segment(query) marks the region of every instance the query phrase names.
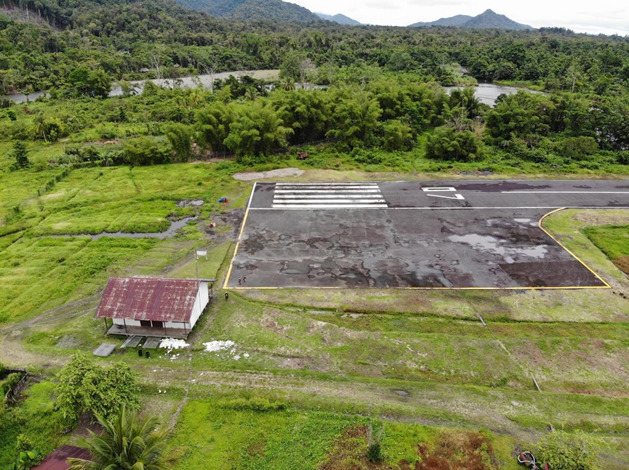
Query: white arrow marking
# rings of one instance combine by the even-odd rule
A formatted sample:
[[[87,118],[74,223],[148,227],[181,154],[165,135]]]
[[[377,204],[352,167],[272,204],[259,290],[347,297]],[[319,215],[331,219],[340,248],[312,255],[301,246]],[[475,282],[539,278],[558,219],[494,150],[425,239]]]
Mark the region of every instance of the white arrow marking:
[[[444,198],[448,199],[459,200],[464,200],[465,198],[460,194],[455,194],[452,196],[448,196],[432,194],[427,194],[427,196],[432,197]]]

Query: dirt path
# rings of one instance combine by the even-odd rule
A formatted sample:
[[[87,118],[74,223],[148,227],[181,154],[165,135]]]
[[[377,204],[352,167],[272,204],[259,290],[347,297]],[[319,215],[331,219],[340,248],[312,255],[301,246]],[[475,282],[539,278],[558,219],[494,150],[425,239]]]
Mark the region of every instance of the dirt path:
[[[258,172],[246,172],[236,173],[232,176],[236,179],[242,181],[253,181],[266,178],[280,178],[294,176],[301,176],[305,171],[297,168],[283,168],[274,170]]]
[[[192,387],[191,396],[205,396],[212,393],[209,389],[240,389],[244,391],[253,389],[262,390],[297,400],[302,399],[314,406],[324,402],[343,408],[371,409],[373,413],[424,424],[435,424],[460,427],[466,425],[486,427],[496,432],[520,437],[524,434],[534,435],[531,430],[520,426],[505,417],[507,410],[514,407],[504,391],[487,393],[493,396],[491,400],[480,400],[476,397],[466,395],[468,391],[463,387],[444,385],[414,383],[406,396],[398,394],[395,388],[373,383],[325,381],[312,378],[281,375],[261,372],[221,372],[209,370],[195,370],[193,376],[189,375],[189,371],[159,366],[152,367],[148,373],[151,385],[166,388],[178,384],[186,384]]]
[[[99,292],[74,301],[69,302],[55,308],[48,310],[37,316],[17,324],[6,326],[0,330],[3,334],[10,333],[33,327],[58,323],[61,320],[69,320],[80,316],[94,309],[100,299],[101,293]]]

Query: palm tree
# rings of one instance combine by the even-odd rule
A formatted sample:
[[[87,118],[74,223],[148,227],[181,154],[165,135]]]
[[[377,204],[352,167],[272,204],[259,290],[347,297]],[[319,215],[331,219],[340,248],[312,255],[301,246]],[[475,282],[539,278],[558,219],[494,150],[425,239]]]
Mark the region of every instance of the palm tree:
[[[160,429],[158,420],[154,417],[150,417],[144,420],[139,420],[136,414],[128,412],[123,405],[119,414],[112,421],[97,417],[104,430],[100,436],[90,431],[91,438],[88,442],[91,454],[91,460],[77,459],[68,459],[72,470],[168,470],[183,450],[179,448],[168,451],[166,439],[171,430],[170,428]]]

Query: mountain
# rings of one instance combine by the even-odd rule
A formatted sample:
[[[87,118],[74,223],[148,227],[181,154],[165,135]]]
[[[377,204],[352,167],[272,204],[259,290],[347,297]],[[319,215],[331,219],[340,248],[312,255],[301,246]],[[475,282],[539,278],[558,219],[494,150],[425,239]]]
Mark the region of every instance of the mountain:
[[[318,16],[323,19],[341,24],[348,25],[360,25],[361,23],[357,21],[342,14],[330,15],[325,14],[321,13],[314,13]]]
[[[188,8],[204,12],[217,17],[221,17],[239,20],[268,20],[302,22],[322,21],[319,17],[307,9],[292,3],[286,2],[279,0],[177,0],[178,3]]]
[[[498,14],[489,9],[484,12],[474,17],[463,15],[458,15],[448,18],[444,18],[431,22],[422,22],[411,24],[410,27],[437,26],[451,26],[472,29],[494,29],[519,30],[534,29],[531,26],[515,22],[504,15]]]
[[[490,9],[464,23],[462,27],[476,29],[498,29],[517,30],[534,29],[531,26],[515,22],[504,15],[501,15],[496,13]]]
[[[462,25],[474,17],[467,15],[456,15],[456,16],[445,18],[441,18],[435,21],[431,22],[420,22],[409,25],[409,27],[436,26],[449,26],[462,27]]]

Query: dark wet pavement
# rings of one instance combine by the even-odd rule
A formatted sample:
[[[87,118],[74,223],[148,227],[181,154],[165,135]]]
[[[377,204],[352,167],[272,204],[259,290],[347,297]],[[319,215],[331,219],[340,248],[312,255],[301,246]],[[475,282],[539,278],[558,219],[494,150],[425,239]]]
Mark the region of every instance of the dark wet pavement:
[[[377,185],[389,208],[308,209],[307,205],[298,209],[273,209],[275,185],[271,183],[257,184],[240,245],[228,285],[236,288],[240,276],[246,275],[245,287],[339,287],[343,288],[444,287],[488,287],[499,288],[604,286],[603,282],[538,227],[538,220],[544,214],[557,207],[629,207],[629,183],[622,181],[496,181],[486,182],[459,181],[455,182],[385,182]],[[323,191],[312,185],[304,185],[305,190],[295,192],[294,198],[304,205],[303,197],[334,197],[338,190]],[[301,196],[316,191],[314,196]]]

